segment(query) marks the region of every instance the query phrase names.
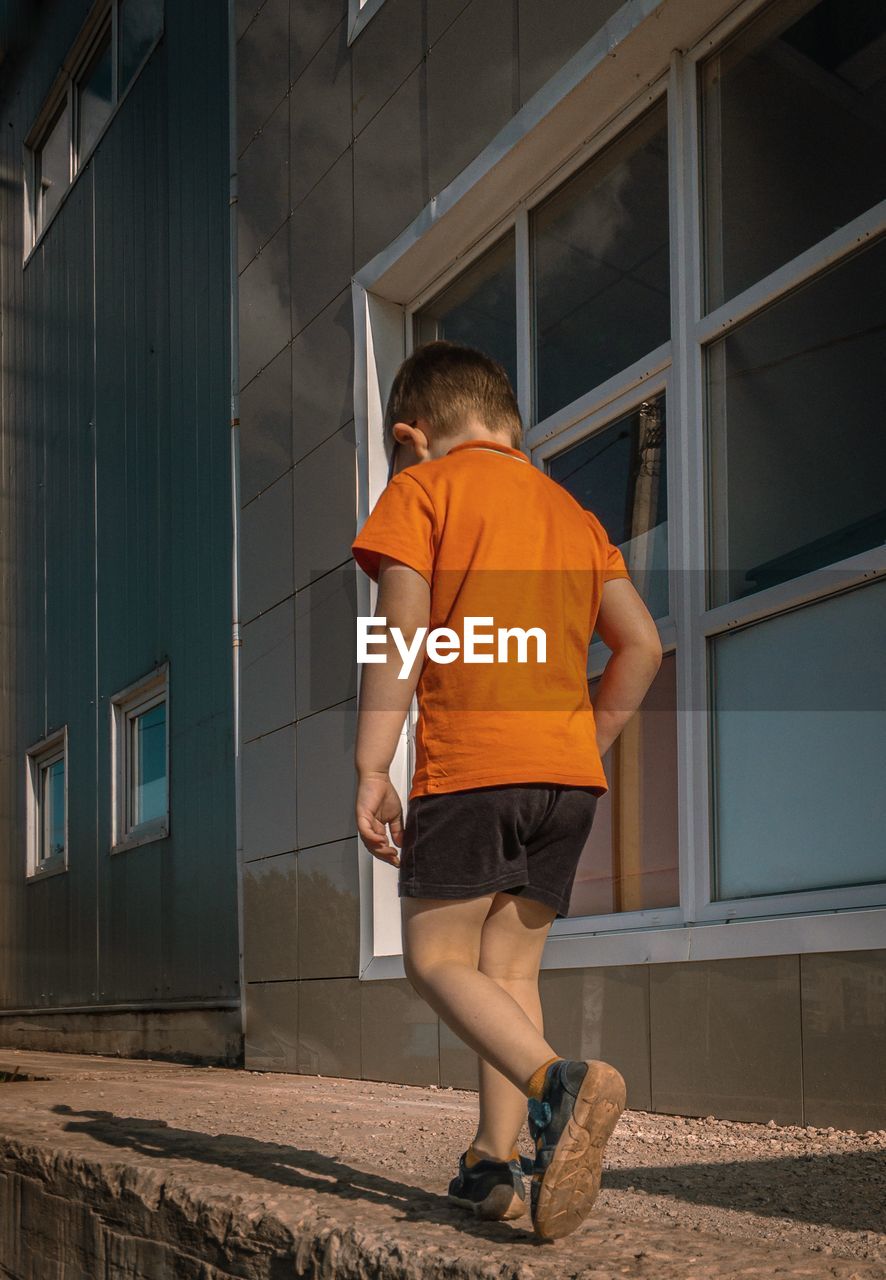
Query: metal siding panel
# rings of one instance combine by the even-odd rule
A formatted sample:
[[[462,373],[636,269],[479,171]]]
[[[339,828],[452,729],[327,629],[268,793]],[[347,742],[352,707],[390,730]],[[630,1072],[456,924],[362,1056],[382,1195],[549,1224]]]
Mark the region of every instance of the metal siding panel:
[[[198,598],[193,576],[195,555],[181,554],[182,548],[196,548],[203,531],[193,461],[195,427],[191,383],[195,354],[192,339],[193,276],[191,271],[192,225],[188,215],[193,203],[191,180],[193,161],[187,131],[194,114],[203,60],[185,58],[182,43],[191,39],[189,13],[179,10],[174,18],[182,26],[169,48],[168,79],[169,269],[178,287],[170,293],[169,403],[168,410],[171,426],[170,457],[174,548],[169,577],[170,600],[177,644],[171,659],[170,742],[170,782],[180,799],[174,812],[175,842],[183,854],[175,889],[167,905],[167,926],[173,939],[187,939],[186,948],[169,947],[167,959],[188,965],[189,975],[168,969],[163,978],[169,986],[184,981],[200,987],[200,926],[193,921],[187,900],[199,900],[202,890],[199,823],[194,822],[199,796],[199,758],[193,730],[199,675],[194,665],[197,618],[187,602]]]
[[[17,229],[4,239],[0,288],[14,280],[21,294],[3,338],[9,376],[2,388],[0,451],[11,484],[2,533],[20,571],[0,566],[19,634],[7,633],[14,710],[4,725],[13,758],[0,779],[10,794],[1,811],[9,919],[0,953],[0,1000],[6,1008],[87,1002],[140,1001],[237,995],[237,930],[233,760],[228,299],[227,22],[221,8],[209,20],[190,6],[167,5],[166,33],[23,273],[20,185],[3,186],[0,225]],[[168,656],[170,660],[172,831],[168,839],[110,857],[109,696]],[[69,724],[69,872],[25,887],[18,856],[24,746],[44,733],[47,714],[51,725]],[[9,165],[20,171],[20,145],[72,35],[54,25],[23,60],[3,149]],[[93,446],[98,465],[98,601],[95,597]],[[50,578],[44,649],[43,562]],[[99,690],[95,688],[95,606],[98,612]],[[48,549],[43,540],[44,509],[49,529]]]

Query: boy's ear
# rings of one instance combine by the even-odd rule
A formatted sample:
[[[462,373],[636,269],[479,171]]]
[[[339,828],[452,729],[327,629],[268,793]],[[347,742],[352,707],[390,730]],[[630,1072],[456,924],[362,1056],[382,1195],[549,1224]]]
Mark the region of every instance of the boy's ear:
[[[410,446],[419,459],[423,460],[430,455],[430,450],[428,437],[418,424],[419,420],[412,423],[400,421],[395,421],[392,426],[392,433],[396,441],[402,445]]]

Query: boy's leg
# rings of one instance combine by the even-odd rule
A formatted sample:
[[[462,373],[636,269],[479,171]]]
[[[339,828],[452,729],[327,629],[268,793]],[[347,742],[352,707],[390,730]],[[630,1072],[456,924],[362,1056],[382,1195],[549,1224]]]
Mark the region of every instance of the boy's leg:
[[[526,1098],[529,1080],[540,1065],[557,1055],[519,1003],[502,985],[479,969],[483,927],[496,894],[492,893],[469,899],[400,897],[404,953],[404,968],[411,985],[470,1048],[491,1065]]]
[[[541,1035],[544,1028],[538,981],[542,952],[556,913],[555,908],[529,898],[501,892],[496,895],[482,929],[479,968],[514,999]],[[527,1100],[524,1090],[519,1089],[481,1056],[478,1060],[479,1076],[479,1123],[473,1146],[475,1151],[495,1159],[508,1159],[526,1122]]]

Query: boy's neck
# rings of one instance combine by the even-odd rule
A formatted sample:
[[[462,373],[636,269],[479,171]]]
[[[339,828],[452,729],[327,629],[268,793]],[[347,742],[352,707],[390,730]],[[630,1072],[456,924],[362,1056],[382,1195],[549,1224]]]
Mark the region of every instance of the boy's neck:
[[[509,433],[493,432],[481,426],[466,430],[454,436],[447,436],[439,440],[431,442],[431,457],[436,458],[444,456],[456,446],[470,441],[474,442],[489,443],[513,447]]]

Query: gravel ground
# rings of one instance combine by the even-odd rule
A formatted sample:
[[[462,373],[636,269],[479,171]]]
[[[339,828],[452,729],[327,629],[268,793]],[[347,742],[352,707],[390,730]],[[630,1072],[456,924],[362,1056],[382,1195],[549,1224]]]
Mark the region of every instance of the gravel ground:
[[[261,1194],[268,1206],[287,1208],[304,1182],[322,1217],[338,1223],[372,1218],[390,1232],[418,1232],[423,1245],[478,1240],[480,1227],[442,1202],[458,1157],[475,1132],[477,1097],[470,1091],[315,1076],[189,1067],[157,1062],[0,1050],[0,1065],[47,1078],[0,1088],[0,1135],[78,1151],[80,1157],[139,1158],[205,1177]],[[594,1211],[569,1244],[569,1257],[612,1249],[605,1275],[836,1277],[886,1280],[886,1131],[866,1133],[682,1118],[628,1110],[622,1117],[608,1146],[602,1191]],[[491,1225],[483,1233],[505,1257],[512,1244],[525,1248],[527,1221]],[[521,1263],[510,1275],[560,1275],[560,1270],[530,1271]],[[531,1141],[524,1127],[519,1148],[531,1157]]]
[[[886,1131],[862,1133],[810,1127],[750,1124],[706,1118],[693,1119],[629,1110],[623,1114],[608,1146],[599,1209],[631,1220],[803,1248],[825,1256],[853,1257],[886,1265]],[[414,1178],[432,1190],[444,1193],[458,1156],[475,1133],[476,1094],[465,1091],[303,1077],[334,1096],[324,1125],[330,1149],[355,1161],[371,1159],[380,1167]],[[407,1128],[399,1114],[385,1116],[383,1106],[387,1102],[426,1114]],[[531,1158],[532,1143],[524,1129],[519,1149]],[[287,1077],[258,1073],[268,1085]],[[408,1142],[393,1135],[408,1132]]]

